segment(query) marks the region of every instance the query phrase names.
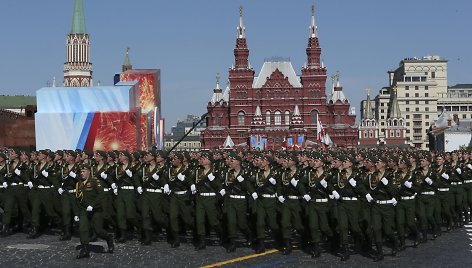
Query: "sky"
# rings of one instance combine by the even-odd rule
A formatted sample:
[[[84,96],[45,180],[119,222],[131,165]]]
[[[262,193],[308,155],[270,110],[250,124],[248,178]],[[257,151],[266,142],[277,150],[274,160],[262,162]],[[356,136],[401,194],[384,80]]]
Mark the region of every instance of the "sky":
[[[229,68],[234,62],[233,51],[236,39],[236,28],[239,22],[239,6],[243,5],[243,15],[248,46],[250,50],[249,60],[258,75],[265,58],[278,57],[289,58],[297,74],[301,74],[301,69],[305,62],[311,16],[311,5],[315,3],[315,13],[322,52],[321,56],[328,70],[327,89],[331,87],[330,76],[339,71],[341,75],[340,80],[345,94],[359,114],[360,101],[366,96],[365,88],[370,87],[375,92],[388,84],[387,71],[395,69],[403,58],[437,55],[448,61],[448,85],[472,83],[472,36],[470,28],[472,24],[472,0],[400,0],[392,1],[370,0],[224,0],[84,0],[84,5],[87,31],[91,39],[91,56],[94,83],[99,82],[103,85],[113,85],[113,75],[121,70],[126,48],[130,47],[130,59],[134,69],[161,68],[162,110],[167,132],[178,120],[184,120],[187,114],[203,115],[215,85],[217,72],[221,75],[221,85],[225,87]],[[66,37],[71,28],[73,0],[1,0],[0,9],[1,40],[0,45],[0,70],[1,76],[0,95],[35,95],[36,90],[45,86],[55,78],[59,87],[63,82],[63,67],[66,57]]]

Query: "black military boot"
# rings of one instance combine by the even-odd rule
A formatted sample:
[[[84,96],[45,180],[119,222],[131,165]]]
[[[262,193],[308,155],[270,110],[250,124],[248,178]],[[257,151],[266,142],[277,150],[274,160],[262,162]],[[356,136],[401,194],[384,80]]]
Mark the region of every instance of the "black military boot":
[[[141,243],[143,245],[151,245],[152,241],[151,240],[151,230],[144,230],[144,237]]]
[[[321,249],[319,243],[320,242],[315,242],[311,248],[310,253],[312,258],[316,258],[320,257],[321,253]]]
[[[125,229],[121,229],[120,232],[120,236],[117,240],[116,242],[119,243],[125,243],[127,240],[127,230]]]
[[[257,248],[256,246],[255,252],[256,254],[260,254],[265,252],[265,248],[264,239],[259,239],[257,243]]]
[[[244,233],[246,240],[246,244],[249,248],[253,243],[253,239],[254,239],[251,231],[249,230]]]
[[[222,232],[223,233],[222,229],[220,225],[218,225],[214,227],[214,229],[218,238],[218,243],[221,247],[223,244],[223,236]]]
[[[236,248],[236,244],[234,238],[230,238],[229,243],[229,244],[226,251],[227,251],[227,253],[235,252]]]
[[[31,230],[31,231],[27,237],[29,239],[34,239],[38,237],[39,237],[39,231],[37,226],[33,226]]]
[[[341,261],[345,261],[349,259],[350,255],[349,256],[348,246],[347,244],[343,244],[341,247]]]
[[[9,225],[5,224],[3,224],[2,229],[2,236],[4,236],[4,237],[8,236],[12,234],[12,229]]]
[[[198,236],[197,243],[195,247],[195,249],[196,251],[205,249],[206,247],[206,245],[205,236]]]
[[[60,239],[60,241],[64,241],[71,240],[71,233],[70,226],[66,226],[68,225],[64,226],[63,234]]]
[[[285,255],[289,255],[291,253],[292,249],[290,242],[291,241],[287,239],[286,238],[283,242],[282,254]]]
[[[427,231],[425,230],[422,231],[422,236],[421,243],[426,243],[427,241]]]
[[[109,235],[108,239],[106,240],[108,249],[108,253],[113,253],[114,251],[114,240],[112,235]]]
[[[393,238],[392,254],[392,256],[396,256],[396,255],[398,251],[398,242],[397,238]]]
[[[399,245],[398,250],[401,251],[405,250],[406,247],[405,242],[405,237],[403,236],[401,236],[399,241]]]
[[[81,249],[79,253],[76,258],[78,259],[85,258],[90,258],[89,246],[88,244],[84,244]]]
[[[173,232],[172,233],[172,237],[171,246],[172,248],[176,248],[180,246],[180,239],[177,233]]]
[[[377,251],[375,257],[374,255],[374,260],[375,262],[382,261],[384,259],[383,252],[383,248],[382,244],[376,244],[376,247]]]

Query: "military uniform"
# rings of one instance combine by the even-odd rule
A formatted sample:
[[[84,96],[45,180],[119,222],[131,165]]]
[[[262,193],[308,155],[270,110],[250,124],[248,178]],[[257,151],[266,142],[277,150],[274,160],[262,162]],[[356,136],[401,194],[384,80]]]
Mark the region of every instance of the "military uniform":
[[[60,170],[59,177],[61,179],[60,183],[60,187],[57,192],[60,194],[62,214],[62,220],[64,228],[63,233],[61,240],[71,240],[71,222],[74,217],[74,221],[78,221],[79,211],[77,201],[75,197],[76,193],[76,185],[79,180],[79,171],[78,164],[68,164],[66,163],[62,166],[60,166]]]

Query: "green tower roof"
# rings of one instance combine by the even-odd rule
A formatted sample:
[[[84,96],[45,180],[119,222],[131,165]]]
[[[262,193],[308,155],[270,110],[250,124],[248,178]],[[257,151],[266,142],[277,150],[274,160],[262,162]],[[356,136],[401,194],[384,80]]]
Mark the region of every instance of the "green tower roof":
[[[83,1],[81,0],[75,0],[74,5],[73,16],[72,21],[72,25],[70,34],[86,34],[85,18],[83,8]]]

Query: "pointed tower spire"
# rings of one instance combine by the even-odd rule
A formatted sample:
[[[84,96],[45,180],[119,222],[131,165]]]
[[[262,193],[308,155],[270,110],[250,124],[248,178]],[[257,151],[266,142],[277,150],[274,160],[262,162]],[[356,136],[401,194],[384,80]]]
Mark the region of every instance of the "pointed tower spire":
[[[243,22],[243,8],[241,4],[240,6],[240,17],[239,26],[237,28],[237,38],[245,38],[245,28]]]
[[[299,110],[298,105],[295,105],[294,111],[292,115],[291,122],[291,128],[302,128],[303,126],[303,121]]]
[[[253,128],[260,128],[265,126],[265,121],[263,120],[261,110],[259,104],[256,108],[255,114],[254,115],[252,124]]]
[[[315,19],[314,10],[315,12],[314,3],[312,6],[312,13],[311,24],[309,28],[310,30],[310,38],[314,38],[318,36],[317,29],[317,27]]]
[[[83,1],[81,0],[75,0],[74,5],[72,23],[70,34],[86,34],[85,18],[84,14],[83,5]]]
[[[342,87],[340,83],[340,74],[338,70],[336,74],[337,75],[332,76],[333,85],[332,94],[329,102],[336,103],[338,100],[342,102],[347,101],[347,99],[343,92]],[[334,86],[334,79],[336,79],[336,83]]]
[[[390,109],[389,118],[401,118],[401,114],[398,101],[397,98],[397,89],[396,84],[394,87],[393,85],[392,91],[390,105]]]
[[[249,67],[249,62],[248,58],[249,54],[249,49],[248,51],[245,35],[245,28],[243,23],[242,10],[242,4],[240,7],[240,18],[239,25],[237,28],[237,35],[236,46],[234,50],[235,62],[235,69],[248,69]]]
[[[366,89],[367,93],[367,97],[365,105],[364,118],[367,119],[373,119],[374,117],[373,115],[371,102],[370,95],[370,89],[368,88]]]
[[[222,99],[222,89],[220,87],[219,82],[220,78],[220,74],[218,73],[217,72],[216,81],[216,86],[214,90],[213,90],[214,92],[210,101],[210,103],[214,105],[214,104],[219,103]]]
[[[123,65],[122,66],[122,72],[125,72],[129,70],[132,70],[132,65],[130,61],[129,54],[130,49],[129,46],[126,50],[126,52]]]
[[[230,91],[230,82],[228,79],[227,84],[227,85],[225,90],[223,94],[223,101],[229,103]]]

